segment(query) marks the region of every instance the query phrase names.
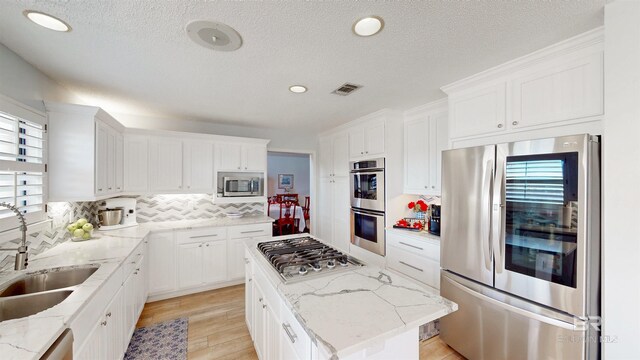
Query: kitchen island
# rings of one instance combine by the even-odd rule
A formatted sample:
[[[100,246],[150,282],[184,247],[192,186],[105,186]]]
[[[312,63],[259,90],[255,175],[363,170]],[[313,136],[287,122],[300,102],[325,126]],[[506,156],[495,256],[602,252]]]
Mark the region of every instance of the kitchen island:
[[[287,284],[257,248],[258,241],[248,240],[246,244],[246,320],[251,332],[257,352],[261,359],[295,358],[300,359],[371,359],[376,358],[419,359],[418,327],[457,310],[457,304],[439,296],[437,290],[417,283],[397,273],[373,266],[363,266]]]

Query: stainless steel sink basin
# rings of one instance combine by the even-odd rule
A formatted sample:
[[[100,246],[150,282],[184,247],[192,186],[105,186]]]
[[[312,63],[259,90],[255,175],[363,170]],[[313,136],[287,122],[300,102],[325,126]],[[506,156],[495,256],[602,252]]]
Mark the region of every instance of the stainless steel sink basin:
[[[65,300],[74,290],[61,290],[59,291],[53,291],[45,293],[36,294],[25,296],[20,296],[9,298],[0,299],[0,321],[15,319],[29,316],[45,310],[58,304]]]
[[[15,280],[6,287],[0,290],[0,297],[9,297],[43,292],[52,290],[65,288],[81,284],[93,274],[99,267],[86,267],[84,268],[78,268],[35,274],[29,274]]]

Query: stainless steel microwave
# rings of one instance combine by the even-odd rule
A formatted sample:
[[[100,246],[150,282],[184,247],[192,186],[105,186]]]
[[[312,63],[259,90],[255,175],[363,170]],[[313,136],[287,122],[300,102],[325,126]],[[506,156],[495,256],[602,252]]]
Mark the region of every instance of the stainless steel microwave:
[[[226,197],[263,196],[263,179],[259,177],[223,177],[224,184],[223,191],[223,196]]]

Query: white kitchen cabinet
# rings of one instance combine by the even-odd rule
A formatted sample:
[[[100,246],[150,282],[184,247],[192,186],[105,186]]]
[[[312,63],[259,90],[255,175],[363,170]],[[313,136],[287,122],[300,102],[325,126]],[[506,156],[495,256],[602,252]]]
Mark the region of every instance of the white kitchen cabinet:
[[[516,129],[567,121],[594,116],[602,115],[604,111],[603,78],[603,55],[600,51],[575,58],[563,59],[538,65],[519,74],[512,80],[512,91],[513,112],[510,127]]]
[[[124,189],[124,136],[114,130],[115,138],[115,152],[114,150],[115,158],[114,164],[115,166],[114,172],[115,180],[114,187],[116,192],[122,192]]]
[[[350,187],[348,177],[337,177],[333,178],[320,178],[318,210],[318,237],[338,248],[345,252],[349,252],[350,236],[350,199],[349,195]]]
[[[333,220],[333,178],[320,178],[319,182],[318,193],[317,215],[316,218],[318,223],[315,227],[317,230],[316,236],[327,242],[332,243],[333,233],[332,218]]]
[[[259,359],[265,359],[265,349],[267,345],[265,337],[266,333],[264,312],[263,309],[263,305],[265,301],[262,289],[260,287],[257,282],[253,282],[253,305],[252,303],[253,311],[253,340],[255,345],[255,349]]]
[[[149,258],[148,284],[149,288],[148,292],[150,296],[169,292],[176,290],[176,245],[174,232],[161,232],[150,235],[148,246]]]
[[[384,121],[377,121],[373,122],[369,122],[355,126],[353,129],[349,130],[349,158],[354,159],[372,157],[383,155],[385,152],[385,125]]]
[[[165,191],[172,192],[181,191],[183,187],[183,145],[182,140],[178,139],[161,137],[152,137],[149,143],[149,160],[150,182],[150,189],[153,191]]]
[[[227,244],[226,240],[222,240],[218,241],[209,241],[204,243],[203,248],[203,269],[202,280],[204,284],[211,284],[228,280],[227,273]]]
[[[261,144],[239,143],[218,143],[215,148],[216,158],[216,171],[255,172],[262,172],[266,171],[266,160],[267,154],[266,145]]]
[[[189,243],[185,244],[178,244],[177,249],[178,275],[178,288],[183,289],[202,285],[203,267],[203,256],[202,243]]]
[[[405,113],[404,134],[404,194],[440,195],[441,189],[441,171],[442,151],[448,148],[448,120],[445,102],[439,102],[434,105],[410,110]]]
[[[252,338],[254,337],[253,326],[254,321],[253,312],[254,291],[253,290],[253,263],[252,259],[249,255],[247,250],[243,245],[243,250],[245,270],[245,321]]]
[[[179,290],[199,287],[222,282],[227,280],[227,232],[226,228],[203,228],[203,229],[180,231],[177,233],[178,263],[178,284]]]
[[[387,247],[386,266],[394,270],[404,274],[439,290],[440,284],[440,249],[439,238],[428,235],[404,234],[397,232],[403,230],[386,230]]]
[[[240,238],[241,239],[229,239],[227,248],[228,252],[228,277],[230,280],[241,279],[245,276],[245,267],[244,244],[244,239]]]
[[[453,138],[500,133],[506,130],[506,82],[502,81],[495,84],[491,84],[487,86],[458,93],[449,95],[449,113],[451,124],[451,135]]]
[[[196,192],[209,193],[213,192],[213,142],[193,140],[191,141],[184,141],[184,186],[186,191],[191,192]]]
[[[349,135],[345,132],[320,139],[320,176],[325,177],[348,176],[349,172]]]
[[[149,145],[148,136],[126,134],[124,138],[124,190],[130,192],[147,192],[149,189],[149,178],[148,174],[149,170],[148,163]]]
[[[120,175],[124,172],[122,168],[123,164],[118,158],[122,151],[119,140],[124,128],[119,122],[101,109],[97,107],[46,102],[49,123],[48,132],[48,143],[49,201],[93,201],[117,195],[123,191]]]
[[[74,357],[80,360],[107,359],[115,359],[122,358],[126,350],[125,341],[124,326],[124,309],[123,288],[119,289],[105,310],[101,315],[99,322],[94,325],[86,339],[85,343]]]

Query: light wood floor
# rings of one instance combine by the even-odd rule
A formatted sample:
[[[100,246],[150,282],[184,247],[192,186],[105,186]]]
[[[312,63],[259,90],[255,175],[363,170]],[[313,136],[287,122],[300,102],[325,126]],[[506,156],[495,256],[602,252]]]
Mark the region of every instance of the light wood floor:
[[[189,320],[188,335],[188,359],[258,359],[244,319],[244,284],[225,288],[146,304],[136,327],[146,326],[186,316]],[[438,336],[420,343],[420,360],[445,360],[465,359],[438,338]]]

